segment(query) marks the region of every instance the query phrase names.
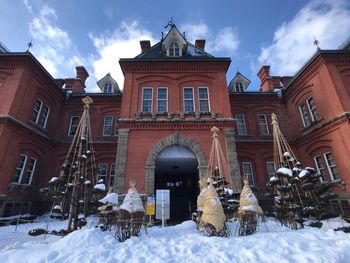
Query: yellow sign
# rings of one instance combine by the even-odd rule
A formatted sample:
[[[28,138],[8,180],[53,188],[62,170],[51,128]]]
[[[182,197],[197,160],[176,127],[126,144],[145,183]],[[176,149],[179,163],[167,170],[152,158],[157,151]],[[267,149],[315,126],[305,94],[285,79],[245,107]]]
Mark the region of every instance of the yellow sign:
[[[146,205],[146,214],[149,215],[154,215],[155,213],[155,205],[153,204],[151,205]]]

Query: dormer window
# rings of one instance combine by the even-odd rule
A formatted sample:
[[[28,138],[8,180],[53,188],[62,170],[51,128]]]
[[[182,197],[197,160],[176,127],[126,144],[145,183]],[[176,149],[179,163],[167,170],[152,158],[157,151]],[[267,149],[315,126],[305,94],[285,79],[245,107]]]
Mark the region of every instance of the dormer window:
[[[236,92],[244,92],[244,87],[242,83],[240,82],[238,82],[235,84]]]
[[[104,86],[103,92],[106,93],[112,93],[112,84],[109,82],[107,82]]]
[[[172,42],[169,47],[169,56],[176,57],[180,56],[180,49],[178,43],[174,42]]]

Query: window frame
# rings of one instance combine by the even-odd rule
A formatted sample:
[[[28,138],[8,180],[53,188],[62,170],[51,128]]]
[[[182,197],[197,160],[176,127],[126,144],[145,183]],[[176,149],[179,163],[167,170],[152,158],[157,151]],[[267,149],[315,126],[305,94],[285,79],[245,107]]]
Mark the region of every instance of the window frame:
[[[144,113],[149,113],[153,112],[153,87],[143,87],[142,90],[141,108],[141,112]],[[150,111],[144,111],[144,103],[145,101],[149,101],[151,102],[150,105]],[[145,91],[146,90],[151,90],[151,99],[144,99]]]
[[[32,122],[36,123],[36,125],[38,121],[40,116],[41,111],[43,104],[42,100],[41,100],[37,98],[36,99],[34,105],[32,115],[32,119],[31,117]],[[38,111],[35,109],[36,103],[38,100],[40,103],[39,109]],[[33,113],[36,112],[36,116],[34,121],[33,119]]]
[[[309,115],[308,111],[307,113],[307,108],[308,106],[304,103],[306,102],[301,102],[303,103],[299,104],[298,109],[299,107],[299,111],[302,121],[304,127],[309,127],[311,125],[311,121]],[[308,123],[306,123],[305,119],[307,118]],[[303,106],[305,109],[305,111],[303,111]]]
[[[97,179],[97,183],[100,179],[104,179],[104,183],[106,183],[106,179],[108,179],[108,163],[98,163],[98,168]],[[101,166],[105,166],[105,175],[101,175],[100,172],[100,168]],[[103,177],[105,178],[102,178]]]
[[[326,169],[322,160],[322,155],[317,155],[313,157],[316,169],[318,173],[319,175],[320,173],[320,181],[323,182],[326,178]],[[319,163],[317,162],[317,158],[319,158]],[[321,168],[319,164],[321,164],[322,167]]]
[[[20,184],[21,184],[22,179],[24,172],[26,168],[26,165],[28,157],[27,155],[20,153],[19,157],[17,160],[16,164],[15,173],[15,174],[12,179],[11,183]],[[24,157],[24,161],[21,163],[23,164],[21,168],[20,169],[20,175],[19,173],[17,181],[14,181],[14,180],[17,175],[17,171],[19,170],[18,165],[19,159],[20,158],[23,157]]]
[[[158,87],[157,90],[157,102],[156,109],[157,107],[157,112],[168,112],[168,87]],[[159,108],[159,101],[164,101],[167,103],[165,104],[166,110],[164,111],[160,111]],[[166,98],[164,99],[159,99],[159,90],[165,90],[166,92]]]
[[[116,165],[115,163],[111,163],[110,165],[109,174],[109,181],[108,183],[109,187],[114,187],[116,176]],[[113,184],[111,184],[111,179],[113,176]],[[114,167],[113,169],[111,168]],[[114,172],[113,174],[111,173]]]
[[[34,105],[32,114],[31,121],[36,124],[40,127],[44,129],[46,129],[47,124],[50,112],[50,106],[44,103],[41,99],[37,98],[36,99]],[[39,110],[36,110],[35,107],[37,101],[40,102],[40,106]],[[46,107],[47,109],[46,117],[43,113],[43,107]],[[44,120],[43,124],[42,126],[39,122],[42,117]],[[34,112],[36,112],[35,120],[33,120]]]
[[[187,113],[195,112],[195,105],[194,92],[194,88],[192,87],[183,87],[183,111]],[[192,91],[192,99],[186,99],[185,96],[185,90],[187,89],[191,89]],[[193,111],[186,111],[186,101],[192,101],[192,103]]]
[[[26,176],[27,175],[22,176],[22,180],[21,180],[20,184],[27,185],[31,185],[33,177],[35,172],[37,161],[37,159],[32,157],[31,157],[27,158],[27,162],[25,168],[26,166],[25,173],[30,173],[29,178],[29,179],[28,183],[24,183],[23,181]],[[35,161],[34,162],[31,169],[30,171],[29,169],[28,159],[31,160]]]
[[[170,57],[177,57],[181,56],[180,50],[180,46],[176,41],[172,41],[170,44],[168,49],[169,51],[168,53]],[[178,55],[176,54],[178,51]]]
[[[242,82],[236,82],[235,85],[235,91],[238,92],[244,92],[244,87]]]
[[[259,125],[260,135],[266,136],[264,135],[270,135],[269,127],[268,124],[266,114],[257,114],[258,124]],[[262,116],[264,119],[264,124],[266,127],[266,132],[268,133],[263,133],[262,130],[262,126],[259,118]]]
[[[253,170],[253,166],[252,162],[248,161],[243,161],[242,164],[242,168],[243,176],[247,178],[249,183],[249,186],[255,186],[254,174]],[[247,163],[248,164],[250,169],[250,176],[252,177],[246,176],[245,172],[244,167]],[[251,178],[251,182],[250,182],[249,178]],[[252,182],[252,184],[250,183]]]
[[[113,93],[113,87],[111,82],[106,82],[103,88],[103,92],[106,93]],[[107,89],[106,87],[107,85]]]
[[[118,133],[119,127],[119,118],[116,114],[115,118],[114,127],[114,136],[118,136],[119,132]]]
[[[70,136],[74,136],[76,133],[78,126],[79,126],[80,118],[79,116],[73,115],[72,117],[71,115],[70,122],[68,132],[68,134],[66,135]],[[77,118],[78,122],[77,121],[77,125],[73,125],[72,126],[73,118]],[[72,127],[75,127],[76,126],[76,128],[73,135],[72,133],[71,135],[72,129]]]
[[[205,86],[199,86],[197,90],[198,100],[198,101],[199,112],[210,112],[211,110],[210,103],[209,88]],[[205,111],[201,109],[201,101],[207,101],[208,107],[208,111]],[[207,98],[205,99],[201,99],[200,96],[200,90],[206,90],[206,92]]]
[[[103,127],[102,132],[102,136],[112,136],[113,132],[113,116],[107,115],[104,116]],[[106,122],[107,118],[111,118],[111,120],[110,125],[106,125]],[[107,128],[109,128],[109,133],[106,132]]]
[[[247,130],[245,120],[244,114],[240,113],[235,115],[236,121],[237,134],[241,136],[247,135]],[[243,123],[244,133],[240,133],[240,129],[238,127],[239,125],[243,125],[238,123],[238,118],[237,118],[238,116],[242,117]]]
[[[316,122],[319,118],[317,110],[317,107],[313,97],[311,96],[306,99],[306,103],[311,117],[312,122]],[[312,109],[310,104],[311,104],[315,105],[314,106]],[[310,99],[313,102],[311,103],[310,103]]]
[[[269,179],[274,176],[275,176],[276,170],[276,166],[274,161],[267,161],[266,164],[266,168],[268,179]],[[273,166],[273,171],[269,171],[269,166],[267,165],[272,164]]]
[[[327,152],[323,154],[325,162],[326,162],[326,165],[328,169],[329,174],[331,181],[334,181],[340,179],[340,177],[337,167],[335,163],[334,157],[332,152],[330,151]],[[330,166],[329,163],[328,158],[327,160],[327,155],[329,155],[329,153],[332,157],[332,159],[334,163],[334,165]],[[337,178],[335,177],[333,172],[332,169],[334,166],[336,170],[337,168],[337,175],[339,178]]]

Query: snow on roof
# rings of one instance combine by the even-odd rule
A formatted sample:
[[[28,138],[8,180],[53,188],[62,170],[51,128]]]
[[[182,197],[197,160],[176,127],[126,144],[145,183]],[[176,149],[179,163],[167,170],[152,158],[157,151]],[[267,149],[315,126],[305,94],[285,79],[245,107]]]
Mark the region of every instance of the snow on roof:
[[[277,173],[279,173],[290,176],[291,178],[293,174],[291,169],[283,167],[281,169],[280,167],[277,171]]]
[[[118,203],[118,194],[116,193],[108,193],[106,196],[99,200],[99,202],[103,203],[105,204],[110,203],[114,205],[117,205]]]

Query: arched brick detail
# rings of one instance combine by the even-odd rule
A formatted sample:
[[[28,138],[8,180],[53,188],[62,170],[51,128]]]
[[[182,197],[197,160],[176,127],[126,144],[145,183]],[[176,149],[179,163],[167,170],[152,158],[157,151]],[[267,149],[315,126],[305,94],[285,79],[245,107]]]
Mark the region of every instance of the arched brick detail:
[[[162,150],[170,146],[176,145],[180,145],[186,147],[192,151],[197,159],[198,163],[199,179],[206,175],[208,162],[203,152],[198,143],[194,140],[184,136],[178,133],[175,133],[158,141],[153,147],[148,157],[145,168],[146,178],[146,194],[150,195],[154,194],[155,172],[155,162],[157,157]]]

